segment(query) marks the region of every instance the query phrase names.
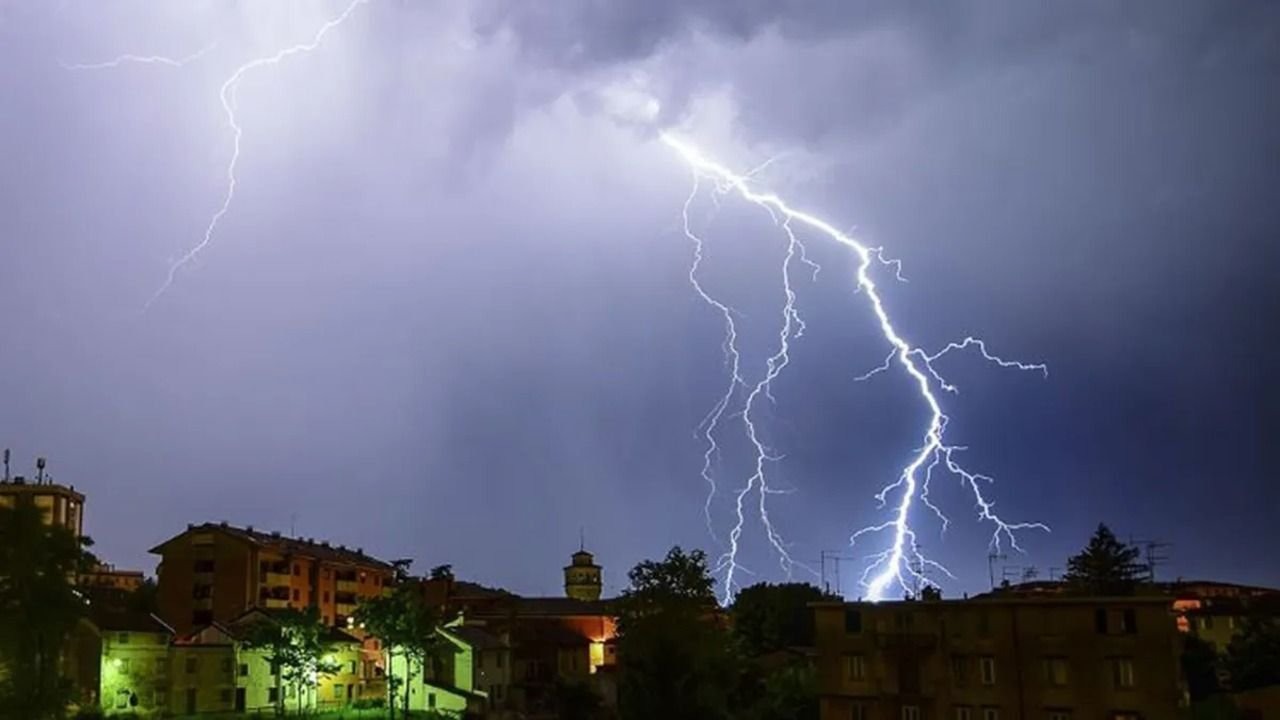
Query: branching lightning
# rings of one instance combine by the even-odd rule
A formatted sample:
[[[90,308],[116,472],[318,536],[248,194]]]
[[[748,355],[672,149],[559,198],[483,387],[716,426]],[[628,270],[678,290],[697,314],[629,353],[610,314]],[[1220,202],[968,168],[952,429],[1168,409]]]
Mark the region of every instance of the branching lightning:
[[[64,62],[60,63],[63,68],[69,70],[96,70],[116,68],[126,64],[156,64],[179,68],[202,57],[216,48],[216,43],[207,46],[201,50],[184,58],[176,59],[163,56],[145,56],[133,54],[123,54],[107,61],[96,63],[80,63],[72,64]]]
[[[892,268],[895,279],[903,281],[900,261],[886,258],[882,249],[865,245],[819,217],[792,208],[777,195],[751,189],[750,175],[735,173],[681,139],[665,133],[660,138],[690,166],[695,184],[683,208],[684,231],[696,248],[689,279],[702,299],[723,314],[726,327],[725,352],[731,372],[728,387],[702,426],[706,447],[702,475],[713,493],[717,492],[711,466],[719,448],[714,435],[740,388],[748,388],[741,417],[755,453],[754,472],[736,493],[736,523],[728,535],[728,547],[717,568],[725,574],[724,601],[731,600],[736,587],[734,573],[744,571],[736,559],[746,517],[745,506],[754,493],[758,501],[758,512],[769,541],[787,574],[797,565],[769,518],[766,501],[770,494],[781,492],[767,484],[766,465],[778,459],[759,438],[753,412],[761,395],[771,398],[769,386],[789,363],[790,342],[799,337],[805,327],[795,308],[795,294],[790,281],[792,261],[798,259],[811,265],[795,232],[800,225],[853,251],[858,259],[855,291],[865,294],[882,335],[892,348],[884,363],[856,379],[861,381],[891,370],[895,361],[913,382],[930,415],[921,445],[895,479],[875,495],[883,507],[894,496],[888,520],[852,533],[851,544],[884,532],[892,537],[887,549],[872,555],[860,580],[870,600],[882,600],[895,586],[909,592],[913,586],[934,584],[925,573],[931,569],[953,578],[946,568],[923,555],[911,522],[911,510],[917,500],[941,520],[945,532],[949,519],[929,498],[930,480],[940,466],[953,475],[973,494],[978,520],[992,524],[991,546],[998,548],[1005,542],[1018,550],[1017,532],[1050,529],[1039,522],[1007,522],[995,513],[995,504],[986,498],[982,486],[993,482],[991,477],[967,470],[956,458],[965,449],[943,441],[949,420],[939,401],[937,391],[958,392],[937,370],[934,363],[951,352],[975,348],[984,360],[1004,368],[1047,373],[1047,365],[1006,360],[990,352],[983,340],[969,336],[931,354],[909,343],[894,325],[871,271],[874,263]],[[713,183],[719,193],[732,192],[767,211],[789,240],[782,270],[785,299],[778,351],[766,361],[765,376],[753,386],[743,381],[733,309],[707,293],[696,277],[702,258],[702,241],[690,227],[689,208],[704,179]],[[709,495],[705,510],[711,526]]]
[[[170,265],[165,281],[143,306],[147,310],[172,286],[179,271],[210,245],[220,222],[229,210],[233,201],[237,184],[236,171],[240,155],[243,130],[237,118],[237,93],[241,80],[253,70],[278,64],[291,56],[309,53],[319,48],[328,34],[346,21],[359,6],[366,4],[369,0],[352,0],[340,14],[321,25],[310,41],[279,50],[273,54],[251,60],[239,66],[221,85],[219,97],[228,125],[232,131],[233,149],[226,170],[226,188],[221,204],[210,218],[200,241]],[[212,50],[212,46],[180,60],[156,56],[122,55],[110,61],[88,64],[63,64],[68,70],[91,70],[113,68],[126,64],[159,64],[180,67]]]

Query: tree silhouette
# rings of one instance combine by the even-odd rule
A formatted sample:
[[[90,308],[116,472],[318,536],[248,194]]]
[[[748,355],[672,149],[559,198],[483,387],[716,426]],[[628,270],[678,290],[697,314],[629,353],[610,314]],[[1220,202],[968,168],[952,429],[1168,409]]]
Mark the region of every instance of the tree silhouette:
[[[623,720],[718,720],[732,717],[730,705],[738,674],[732,639],[720,620],[705,554],[697,550],[687,553],[675,546],[662,561],[643,561],[628,573],[632,585],[619,598],[618,653],[625,661],[620,665],[619,688],[619,707]]]
[[[1270,617],[1249,617],[1238,633],[1230,641],[1225,658],[1225,664],[1233,690],[1247,690],[1274,685],[1280,685],[1280,622]]]
[[[82,566],[82,549],[79,539],[66,528],[44,522],[43,514],[31,498],[19,495],[12,506],[0,508],[0,658],[7,669],[7,675],[0,684],[0,707],[31,720],[60,716],[70,695],[70,688],[61,675],[60,666],[66,641],[86,606],[74,591],[72,581]]]
[[[1129,595],[1133,593],[1144,568],[1136,562],[1140,554],[1139,549],[1119,541],[1106,524],[1100,524],[1088,544],[1080,553],[1068,559],[1067,572],[1063,578],[1071,588],[1077,592],[1094,595]]]

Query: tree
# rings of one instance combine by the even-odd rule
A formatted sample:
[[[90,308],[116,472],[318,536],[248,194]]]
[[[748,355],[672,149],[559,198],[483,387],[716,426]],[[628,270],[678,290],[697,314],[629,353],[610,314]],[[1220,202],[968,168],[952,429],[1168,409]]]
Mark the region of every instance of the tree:
[[[686,554],[678,545],[661,561],[646,560],[629,571],[630,586],[618,601],[618,647],[621,660],[619,682],[619,709],[624,720],[714,720],[731,717],[731,699],[738,673],[732,638],[723,625],[714,595],[714,582],[709,573],[705,553],[695,550]]]
[[[1213,645],[1194,635],[1186,635],[1180,660],[1183,672],[1187,682],[1191,702],[1198,702],[1206,699],[1219,691],[1218,674],[1220,659]]]
[[[82,546],[75,534],[63,527],[45,523],[42,513],[31,498],[19,495],[12,506],[0,508],[0,656],[8,670],[0,689],[0,712],[14,712],[16,717],[38,720],[60,716],[70,696],[70,687],[60,673],[63,652],[68,637],[85,610],[84,604],[74,591],[72,581],[81,568]]]
[[[1140,578],[1143,568],[1137,561],[1140,554],[1139,549],[1119,541],[1105,524],[1100,524],[1088,544],[1080,553],[1068,559],[1068,567],[1064,579],[1075,591],[1093,595],[1128,595],[1132,594]]]
[[[1230,679],[1232,689],[1236,691],[1247,690],[1280,684],[1280,621],[1272,617],[1250,617],[1233,637],[1228,647],[1224,663]]]
[[[394,718],[397,700],[396,689],[403,687],[402,703],[405,717],[408,717],[411,685],[408,681],[414,674],[416,668],[418,672],[424,670],[428,661],[444,652],[446,644],[437,634],[439,619],[432,608],[426,605],[417,587],[411,583],[400,583],[388,594],[368,599],[357,608],[354,618],[381,642],[387,658],[389,717]],[[405,676],[400,683],[394,675],[393,664],[397,651],[405,664]]]
[[[303,703],[304,690],[314,688],[318,678],[338,672],[339,667],[326,657],[328,649],[323,638],[326,629],[320,619],[318,609],[311,607],[303,611],[290,609],[277,612],[249,625],[244,644],[249,649],[260,650],[272,668],[275,681],[277,715],[284,714],[284,686],[293,687],[300,714]]]
[[[804,583],[788,583],[780,584],[760,583],[743,589],[737,595],[731,610],[733,632],[745,653],[750,656],[756,656],[792,647],[814,645],[814,615],[809,603],[833,599],[815,586]]]

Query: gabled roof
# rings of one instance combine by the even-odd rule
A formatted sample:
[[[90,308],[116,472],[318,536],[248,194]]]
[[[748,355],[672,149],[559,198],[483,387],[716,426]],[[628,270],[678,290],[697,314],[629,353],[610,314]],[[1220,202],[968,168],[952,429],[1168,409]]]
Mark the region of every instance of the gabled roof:
[[[162,554],[166,546],[191,533],[219,533],[258,547],[272,550],[287,555],[299,555],[323,561],[367,567],[385,571],[393,571],[393,566],[389,563],[365,554],[361,548],[352,549],[341,545],[335,546],[326,541],[317,541],[313,539],[291,538],[278,533],[267,533],[248,527],[239,527],[223,523],[205,523],[200,525],[189,525],[187,529],[150,550],[153,554]]]
[[[475,626],[460,625],[452,627],[446,627],[439,629],[443,634],[455,638],[475,650],[498,649],[506,646],[502,639],[495,635]]]
[[[147,612],[123,610],[108,608],[95,608],[90,614],[89,620],[101,631],[116,632],[142,632],[173,635],[175,630],[155,615]]]

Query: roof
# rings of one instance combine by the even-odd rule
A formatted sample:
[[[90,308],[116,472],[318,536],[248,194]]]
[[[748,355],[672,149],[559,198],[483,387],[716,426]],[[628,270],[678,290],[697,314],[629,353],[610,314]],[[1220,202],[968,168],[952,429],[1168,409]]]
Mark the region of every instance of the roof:
[[[335,546],[326,541],[317,541],[312,538],[291,538],[278,533],[269,533],[255,530],[251,527],[239,527],[223,523],[205,523],[200,525],[188,525],[186,530],[150,550],[154,554],[163,554],[165,546],[191,533],[221,533],[258,547],[272,550],[288,555],[300,555],[324,561],[370,567],[387,571],[394,570],[392,564],[365,554],[361,548],[352,549],[341,545]]]
[[[590,640],[581,634],[561,624],[554,622],[539,622],[535,623],[519,623],[512,628],[511,632],[516,641],[514,645],[519,650],[540,645],[553,645],[563,647],[576,647],[590,644]]]
[[[154,614],[146,612],[115,609],[95,609],[90,615],[90,620],[99,630],[113,632],[147,632],[173,635],[175,631]]]
[[[1005,596],[996,594],[979,596],[963,599],[946,599],[933,601],[893,600],[876,602],[868,601],[818,601],[807,604],[812,608],[856,608],[873,607],[902,609],[907,608],[917,609],[939,607],[989,606],[1080,605],[1169,605],[1171,597],[1160,595],[1111,596],[1043,595],[1023,596],[1019,595]]]
[[[611,602],[607,600],[588,601],[565,597],[527,597],[512,596],[483,611],[478,610],[473,613],[477,615],[493,613],[523,616],[567,617],[576,616],[615,616]]]
[[[507,647],[502,639],[478,627],[462,625],[461,626],[441,628],[442,632],[457,639],[476,650],[497,649]]]
[[[21,476],[16,476],[9,482],[0,482],[0,495],[59,495],[71,497],[79,503],[84,503],[85,496],[77,491],[74,486],[66,486],[49,482],[29,482]]]

